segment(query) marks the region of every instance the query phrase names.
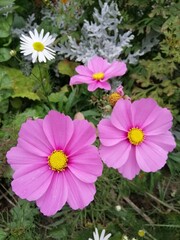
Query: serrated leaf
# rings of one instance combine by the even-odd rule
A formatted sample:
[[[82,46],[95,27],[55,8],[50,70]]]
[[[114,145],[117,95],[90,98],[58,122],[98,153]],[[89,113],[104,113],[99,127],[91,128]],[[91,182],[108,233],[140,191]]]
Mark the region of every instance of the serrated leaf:
[[[34,101],[36,100],[40,100],[39,96],[35,93],[31,92],[24,92],[24,94],[19,92],[19,93],[14,94],[13,93],[12,98],[22,97],[20,98],[27,98]]]
[[[57,92],[55,93],[51,93],[48,98],[49,98],[49,101],[55,103],[57,103],[61,101],[66,101],[67,99],[67,98],[64,94],[64,92]]]
[[[59,73],[67,75],[71,77],[72,76],[76,74],[75,69],[79,64],[75,62],[73,62],[66,60],[62,60],[64,61],[61,61],[58,63],[58,67]]]
[[[1,100],[0,103],[0,113],[6,113],[8,109],[9,105],[9,100],[7,99],[3,99],[5,100]]]

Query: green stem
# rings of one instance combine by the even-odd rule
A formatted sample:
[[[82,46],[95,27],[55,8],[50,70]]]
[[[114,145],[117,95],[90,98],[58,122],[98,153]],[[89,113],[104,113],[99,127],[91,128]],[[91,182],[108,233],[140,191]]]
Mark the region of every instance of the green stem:
[[[40,75],[40,80],[43,92],[44,92],[44,96],[46,97],[48,105],[49,105],[50,109],[52,109],[53,108],[51,102],[49,100],[48,94],[45,87],[42,74],[39,62],[37,63]]]

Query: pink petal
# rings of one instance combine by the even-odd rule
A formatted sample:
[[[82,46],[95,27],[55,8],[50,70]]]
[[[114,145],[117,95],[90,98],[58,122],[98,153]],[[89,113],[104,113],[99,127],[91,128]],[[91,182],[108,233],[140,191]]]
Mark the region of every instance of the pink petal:
[[[92,125],[86,120],[73,120],[74,128],[73,134],[66,148],[66,153],[67,151],[68,156],[70,156],[81,149],[82,148],[89,145],[93,144],[96,139],[96,129],[92,127]]]
[[[71,118],[70,117],[53,110],[52,109],[44,119],[43,126],[44,131],[48,139],[52,146],[53,146],[54,150],[59,149],[64,150],[66,146],[70,140],[73,134],[74,128],[73,122]]]
[[[18,146],[19,146],[24,149],[28,152],[32,153],[36,155],[42,156],[46,156],[50,154],[52,152],[53,148],[51,144],[49,142],[43,130],[43,121],[42,119],[38,119],[36,120],[28,120],[24,123],[22,125],[19,133]]]
[[[65,175],[68,186],[68,199],[67,201],[71,208],[75,210],[80,209],[82,209],[88,205],[89,205],[90,202],[93,201],[96,190],[94,184],[90,183],[85,183],[81,181],[77,178],[68,170],[66,170]]]
[[[89,84],[88,89],[88,91],[94,91],[98,88],[104,89],[107,90],[111,90],[111,86],[108,82],[104,82],[96,81],[94,79],[94,82]]]
[[[78,152],[76,154],[69,158],[68,167],[69,170],[80,180],[87,183],[92,183],[96,181],[98,176],[99,176],[102,174],[102,170],[103,166],[97,148],[94,146],[89,146],[85,147]]]
[[[129,158],[129,156],[131,148],[131,143],[130,145],[127,141],[123,141],[113,146],[109,146],[109,147],[101,145],[99,150],[100,154],[101,157],[103,161],[108,167],[119,168],[126,163],[126,162]]]
[[[130,152],[128,161],[121,167],[117,170],[123,175],[123,177],[128,179],[131,180],[137,175],[139,174],[140,170],[140,169],[136,161],[135,151],[135,147],[132,147]]]
[[[126,64],[124,62],[114,61],[104,73],[105,73],[105,77],[104,80],[108,80],[107,79],[115,77],[124,75],[126,73],[127,69]]]
[[[42,157],[46,157],[50,155],[52,151],[49,150],[45,152],[40,150],[39,148],[38,150],[38,147],[27,142],[24,139],[20,138],[18,139],[18,143],[17,145],[19,148],[26,149],[24,150],[35,155]]]
[[[111,146],[116,144],[123,140],[127,139],[127,133],[124,132],[114,127],[109,119],[104,119],[100,121],[98,125],[98,130],[100,141],[103,145],[107,146]]]
[[[153,143],[148,141],[144,141],[142,144],[136,147],[136,159],[139,166],[143,171],[148,172],[153,172],[157,171],[163,167],[166,163],[167,157],[167,152],[165,151],[160,147]]]
[[[70,81],[70,85],[80,84],[84,84],[83,83],[89,84],[94,81],[92,78],[93,77],[78,75],[74,75],[76,76],[71,77]]]
[[[96,90],[98,87],[98,86],[97,82],[94,82],[88,85],[88,91],[92,92]]]
[[[107,90],[111,90],[111,86],[110,83],[101,81],[99,81],[98,84],[98,88],[104,89]]]
[[[121,84],[120,86],[116,88],[116,92],[120,94],[122,96],[124,96],[123,86]]]
[[[13,169],[17,169],[22,166],[26,166],[26,165],[30,164],[37,165],[35,164],[41,165],[39,164],[46,165],[47,163],[47,159],[43,157],[39,156],[37,156],[19,147],[12,147],[7,153],[6,158],[7,156],[7,161],[11,166]]]
[[[156,118],[148,125],[145,125],[145,127],[143,127],[143,129],[146,135],[150,136],[151,135],[155,135],[162,134],[167,131],[172,127],[172,115],[170,111],[168,109],[164,108],[160,108],[157,113],[158,113]]]
[[[15,170],[14,175],[13,173],[13,177],[14,179],[19,178],[36,170],[37,169],[44,167],[47,167],[48,170],[49,168],[48,164],[47,164],[44,166],[40,164],[35,164],[37,165],[31,164],[29,164],[27,165],[22,166]]]
[[[51,216],[55,214],[57,211],[61,210],[65,203],[66,203],[68,194],[68,190],[66,180],[63,172],[59,173],[55,173],[51,182],[48,189],[44,195],[36,201],[37,205],[42,213],[47,216]]]
[[[93,73],[88,67],[81,65],[79,66],[77,66],[76,69],[75,69],[78,74],[85,76],[91,77],[92,78]]]
[[[112,124],[117,128],[124,131],[129,131],[129,129],[133,126],[132,121],[131,106],[131,102],[129,100],[125,100],[121,99],[121,101],[118,101],[114,107],[112,112],[111,117],[110,119]]]
[[[14,175],[13,174],[14,179],[12,182],[12,189],[20,198],[30,200],[28,201],[36,200],[42,196],[46,191],[51,182],[51,180],[53,175],[53,171],[49,170],[48,166],[47,166],[29,165],[31,166],[26,166],[26,168],[23,167],[23,168],[16,171]]]
[[[150,98],[146,99],[142,98],[142,99],[134,101],[132,104],[132,110],[133,126],[136,127],[142,128],[151,123],[157,116],[159,108],[160,109],[155,100],[154,100]]]
[[[88,64],[88,68],[94,73],[103,72],[103,74],[110,65],[107,61],[108,60],[101,58],[103,57],[94,56],[96,57],[94,57],[90,60],[89,60]]]
[[[151,142],[159,146],[166,151],[169,152],[174,151],[172,150],[176,147],[176,143],[174,138],[171,132],[167,131],[167,132],[157,136],[158,135],[148,136],[147,135],[146,140],[149,142]]]

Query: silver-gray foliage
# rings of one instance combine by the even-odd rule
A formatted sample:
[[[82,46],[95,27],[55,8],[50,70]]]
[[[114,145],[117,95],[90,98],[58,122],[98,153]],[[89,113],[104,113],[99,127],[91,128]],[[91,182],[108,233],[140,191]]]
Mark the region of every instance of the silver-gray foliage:
[[[139,56],[143,55],[155,45],[156,41],[149,43],[148,47],[144,46],[136,52],[130,53],[124,60],[121,56],[125,49],[133,47],[131,41],[135,38],[131,31],[124,32],[118,29],[123,19],[116,3],[108,1],[107,0],[104,4],[99,0],[100,10],[94,8],[93,19],[93,23],[85,20],[81,31],[81,35],[80,42],[70,36],[68,37],[68,41],[63,45],[59,45],[56,50],[57,50],[58,54],[62,55],[73,60],[85,63],[91,58],[95,55],[103,57],[107,59],[111,62],[114,60],[121,59],[131,64],[136,64],[138,60]]]
[[[34,13],[30,15],[29,15],[27,19],[24,27],[20,28],[16,28],[12,29],[12,34],[16,36],[17,37],[18,37],[23,34],[27,35],[26,34],[30,31],[32,31],[36,28],[37,30],[38,25],[35,21],[35,15]]]
[[[75,1],[70,3],[64,4],[61,3],[61,1],[57,1],[55,8],[52,3],[52,7],[53,11],[50,10],[52,9],[46,8],[42,8],[41,12],[42,16],[42,21],[47,20],[49,20],[50,21],[52,26],[57,27],[59,28],[59,32],[61,35],[70,33],[76,31],[78,27],[79,23],[79,19],[81,18],[84,11],[81,7],[80,9],[78,5]],[[67,22],[67,13],[69,10],[69,4],[73,5],[73,10],[74,16],[73,14],[73,19],[71,19],[71,22]]]

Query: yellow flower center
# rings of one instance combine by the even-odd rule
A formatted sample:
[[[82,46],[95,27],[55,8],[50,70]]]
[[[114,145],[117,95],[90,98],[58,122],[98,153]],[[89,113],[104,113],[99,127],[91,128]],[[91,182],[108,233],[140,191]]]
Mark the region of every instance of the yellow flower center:
[[[92,76],[93,79],[97,81],[99,81],[103,79],[104,77],[104,73],[102,72],[97,72],[99,73],[94,73]]]
[[[138,128],[133,128],[129,130],[128,134],[128,138],[131,144],[136,145],[138,145],[144,141],[144,134],[142,130]]]
[[[119,93],[115,92],[111,94],[110,94],[108,99],[111,106],[114,106],[118,100],[122,98],[122,97]]]
[[[37,52],[42,52],[44,49],[44,45],[40,42],[34,42],[33,45],[34,50],[39,51]]]
[[[55,171],[63,171],[67,166],[68,159],[67,157],[62,150],[57,150],[53,151],[51,155],[48,158],[48,163],[51,169]]]

